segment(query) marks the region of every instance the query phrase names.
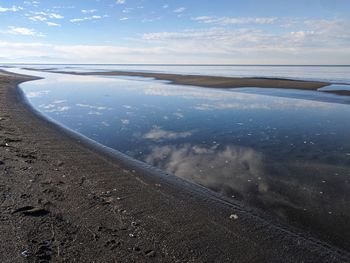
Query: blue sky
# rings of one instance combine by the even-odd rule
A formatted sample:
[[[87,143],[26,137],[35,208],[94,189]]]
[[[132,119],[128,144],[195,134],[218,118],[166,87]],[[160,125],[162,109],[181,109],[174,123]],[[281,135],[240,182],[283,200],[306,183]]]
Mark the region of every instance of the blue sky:
[[[213,1],[185,0],[69,0],[0,0],[0,62],[74,63],[172,63],[251,64],[350,64],[350,0],[219,0]]]

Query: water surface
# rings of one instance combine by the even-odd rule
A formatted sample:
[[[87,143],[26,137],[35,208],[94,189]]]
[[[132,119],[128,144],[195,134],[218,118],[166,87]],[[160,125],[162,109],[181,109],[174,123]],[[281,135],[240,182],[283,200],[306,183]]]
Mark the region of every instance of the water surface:
[[[26,72],[46,78],[41,80],[23,83],[21,87],[33,107],[63,125],[109,147],[183,178],[195,182],[222,194],[231,199],[264,210],[284,221],[305,229],[314,235],[346,249],[350,246],[350,106],[344,97],[331,94],[322,95],[314,91],[281,90],[252,88],[227,90],[173,85],[151,79],[124,77],[78,76],[49,73]],[[329,100],[318,99],[318,96],[326,96]],[[27,71],[14,70],[23,73]]]

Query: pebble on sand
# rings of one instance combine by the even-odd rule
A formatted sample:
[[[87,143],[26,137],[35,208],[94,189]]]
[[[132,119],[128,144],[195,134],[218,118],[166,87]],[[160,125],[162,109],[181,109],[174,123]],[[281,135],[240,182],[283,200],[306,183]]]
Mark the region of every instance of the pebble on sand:
[[[231,214],[229,218],[235,220],[239,219],[237,218],[239,217],[235,214]]]
[[[149,251],[145,251],[145,255],[148,257],[155,257],[156,253],[156,252],[152,250],[147,250]]]

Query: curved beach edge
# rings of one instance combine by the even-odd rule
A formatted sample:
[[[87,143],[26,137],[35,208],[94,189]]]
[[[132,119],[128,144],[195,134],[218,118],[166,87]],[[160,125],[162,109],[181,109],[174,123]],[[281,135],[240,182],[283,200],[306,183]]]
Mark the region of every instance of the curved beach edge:
[[[250,87],[271,88],[288,89],[311,90],[315,90],[331,85],[332,83],[323,81],[307,80],[298,80],[286,78],[249,77],[231,77],[217,76],[195,75],[182,74],[162,73],[154,72],[132,71],[107,71],[87,72],[63,71],[52,69],[49,70],[32,68],[22,68],[27,70],[54,73],[77,75],[112,76],[127,76],[132,77],[153,78],[153,79],[166,81],[171,84],[180,85],[184,85],[214,88],[235,88]]]
[[[350,258],[348,253],[317,240],[300,231],[275,221],[262,213],[231,202],[202,187],[165,173],[98,144],[62,127],[33,110],[26,101],[18,85],[34,78],[12,74],[2,73],[0,77],[0,138],[1,166],[0,191],[3,196],[0,200],[1,220],[0,230],[2,234],[0,250],[0,258],[21,262],[26,259],[37,260],[48,258],[53,261],[104,262],[118,261],[141,262],[145,261],[168,262],[347,262]]]

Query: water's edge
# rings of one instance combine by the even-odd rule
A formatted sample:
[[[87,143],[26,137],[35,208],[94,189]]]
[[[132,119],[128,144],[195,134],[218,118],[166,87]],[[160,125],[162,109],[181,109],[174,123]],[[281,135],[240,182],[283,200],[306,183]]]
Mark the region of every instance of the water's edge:
[[[335,250],[341,255],[346,255],[349,253],[326,243],[314,238],[309,234],[293,226],[281,222],[276,218],[266,214],[262,211],[244,205],[229,199],[200,185],[185,180],[172,174],[167,173],[157,168],[140,161],[134,159],[118,151],[105,146],[64,126],[50,118],[49,118],[32,106],[18,83],[16,89],[17,100],[23,104],[30,112],[46,124],[62,133],[77,144],[97,154],[112,163],[116,163],[125,169],[129,170],[133,170],[138,174],[155,179],[155,180],[167,185],[183,189],[188,192],[194,194],[201,199],[220,207],[232,208],[250,216],[265,224],[267,223],[271,224],[280,231],[287,233],[297,238],[301,238],[306,239],[312,243],[324,246],[327,249]],[[22,81],[24,82],[38,80],[38,77],[33,79]]]

